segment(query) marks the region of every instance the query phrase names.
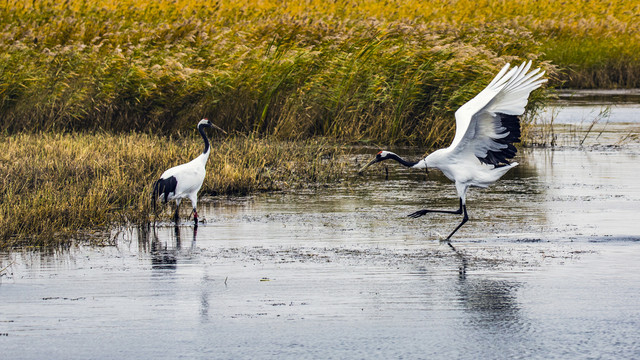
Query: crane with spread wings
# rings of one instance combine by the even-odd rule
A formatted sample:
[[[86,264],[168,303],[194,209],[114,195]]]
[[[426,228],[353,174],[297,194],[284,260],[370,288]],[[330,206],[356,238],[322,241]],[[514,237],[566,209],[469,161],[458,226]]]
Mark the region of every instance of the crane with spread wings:
[[[515,162],[509,162],[516,154],[517,150],[513,144],[520,141],[520,121],[518,117],[524,113],[530,93],[548,80],[542,78],[545,72],[538,69],[530,71],[531,65],[530,61],[511,68],[509,64],[505,65],[488,86],[455,112],[456,128],[454,139],[449,147],[437,150],[417,162],[408,161],[390,151],[380,151],[373,160],[360,169],[360,173],[373,164],[386,160],[394,160],[407,167],[417,169],[435,168],[440,170],[449,179],[455,183],[460,203],[459,210],[441,210],[423,209],[407,215],[412,218],[417,218],[429,213],[445,213],[463,215],[462,221],[449,235],[445,240],[449,241],[459,228],[469,220],[466,205],[466,193],[469,187],[486,187],[497,181],[509,170],[519,164]]]

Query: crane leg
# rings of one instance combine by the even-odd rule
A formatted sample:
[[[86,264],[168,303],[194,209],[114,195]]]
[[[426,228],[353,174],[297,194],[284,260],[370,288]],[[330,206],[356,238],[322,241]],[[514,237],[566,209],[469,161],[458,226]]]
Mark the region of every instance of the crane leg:
[[[459,228],[467,222],[469,218],[468,217],[466,209],[466,205],[462,205],[463,214],[463,218],[461,222],[451,233],[447,238],[446,241],[450,241],[450,239],[456,232]]]
[[[457,210],[434,210],[428,209],[420,210],[408,215],[408,217],[417,218],[422,216],[428,213],[438,213],[459,214],[463,214],[463,218],[461,222],[449,235],[446,239],[446,241],[450,241],[450,239],[457,231],[461,227],[469,220],[468,216],[465,203],[464,205],[461,198],[460,200],[460,208]]]
[[[177,224],[179,220],[179,211],[180,199],[177,199],[176,202],[176,207],[174,215],[174,222]]]
[[[197,205],[197,196],[196,194],[192,194],[189,198],[191,202],[192,208],[192,212],[193,216],[194,224],[197,228],[198,224],[198,220]]]
[[[197,227],[198,221],[198,214],[196,208],[193,208],[194,222],[194,223]]]
[[[463,214],[463,209],[464,205],[462,203],[462,199],[460,199],[460,206],[458,210],[437,210],[425,209],[417,211],[408,215],[408,217],[415,218],[417,218],[425,215],[428,213],[438,213],[459,214]],[[465,215],[466,217],[466,210],[464,210]]]
[[[174,214],[174,221],[176,224],[179,220],[179,205],[176,205],[176,208]]]

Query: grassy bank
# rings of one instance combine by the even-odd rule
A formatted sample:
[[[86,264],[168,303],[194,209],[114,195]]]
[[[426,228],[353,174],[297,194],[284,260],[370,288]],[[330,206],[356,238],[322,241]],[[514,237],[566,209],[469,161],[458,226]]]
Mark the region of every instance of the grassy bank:
[[[165,169],[195,157],[202,149],[202,141],[194,130],[194,136],[183,139],[170,139],[141,134],[112,135],[106,134],[92,135],[78,134],[58,135],[40,134],[0,137],[0,248],[25,241],[31,245],[50,244],[79,234],[79,230],[107,230],[112,224],[127,223],[143,223],[149,220],[151,184]],[[338,149],[319,140],[288,142],[239,137],[219,142],[214,142],[201,195],[230,194],[242,194],[334,182],[341,176],[343,165],[333,159]],[[169,209],[160,217],[169,217]],[[182,208],[187,216],[189,205]]]

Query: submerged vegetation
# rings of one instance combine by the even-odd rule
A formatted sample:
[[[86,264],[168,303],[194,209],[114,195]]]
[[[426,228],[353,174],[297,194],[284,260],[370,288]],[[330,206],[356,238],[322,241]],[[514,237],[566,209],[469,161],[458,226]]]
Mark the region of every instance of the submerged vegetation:
[[[233,135],[214,148],[203,190],[204,194],[226,194],[285,188],[291,183],[327,182],[338,176],[340,166],[325,159],[338,150],[321,139],[351,143],[404,143],[430,148],[449,144],[454,132],[453,111],[481,90],[506,62],[518,63],[528,58],[546,70],[553,87],[640,87],[640,14],[636,3],[580,0],[569,3],[537,0],[335,1],[272,1],[226,0],[193,2],[184,0],[64,1],[38,0],[30,1],[6,0],[0,11],[0,246],[33,235],[38,241],[84,228],[105,227],[115,222],[138,221],[148,216],[148,187],[161,170],[191,158],[198,152],[198,137],[191,138],[194,123],[206,116]],[[530,110],[539,107],[547,94],[536,90],[530,100]]]

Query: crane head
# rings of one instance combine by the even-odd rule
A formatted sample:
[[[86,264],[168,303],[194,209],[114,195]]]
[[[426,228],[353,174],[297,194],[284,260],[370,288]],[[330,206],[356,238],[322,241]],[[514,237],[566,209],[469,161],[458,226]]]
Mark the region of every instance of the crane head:
[[[227,134],[227,132],[221,128],[214,124],[209,120],[206,118],[204,118],[199,122],[198,127],[204,126],[202,127],[212,127],[220,131],[225,134]]]
[[[389,159],[392,153],[388,151],[381,151],[376,154],[376,157],[364,166],[358,171],[359,175],[361,173],[370,166],[378,162],[380,162]]]

